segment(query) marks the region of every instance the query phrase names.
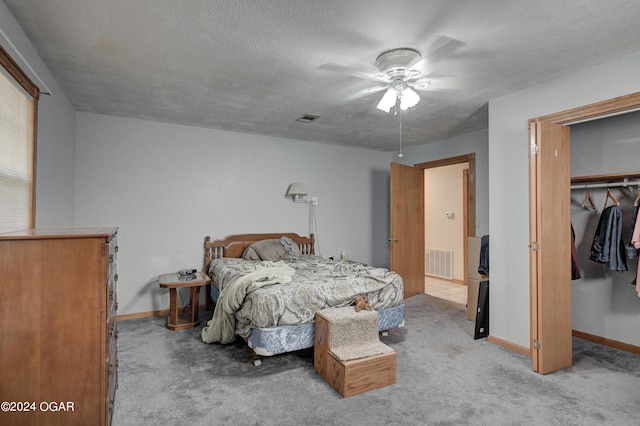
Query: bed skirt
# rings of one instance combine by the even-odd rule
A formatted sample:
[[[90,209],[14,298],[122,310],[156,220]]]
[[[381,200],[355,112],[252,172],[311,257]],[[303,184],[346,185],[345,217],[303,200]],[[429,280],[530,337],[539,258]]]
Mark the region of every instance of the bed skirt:
[[[253,329],[247,340],[249,347],[253,349],[256,354],[262,356],[270,356],[293,351],[310,348],[314,346],[315,334],[315,323],[307,323],[307,324],[284,326],[272,328],[257,328]],[[404,326],[405,310],[404,304],[396,307],[386,308],[378,311],[379,319],[379,331],[384,331],[399,327]]]

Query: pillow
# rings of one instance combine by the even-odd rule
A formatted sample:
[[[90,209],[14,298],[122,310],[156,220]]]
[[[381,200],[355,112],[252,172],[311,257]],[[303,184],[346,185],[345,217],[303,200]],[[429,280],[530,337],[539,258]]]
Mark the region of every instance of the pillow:
[[[299,249],[296,243],[290,238],[283,236],[280,238],[280,242],[283,246],[287,255],[289,260],[297,260],[300,254]]]
[[[242,258],[245,260],[261,260],[255,250],[252,246],[249,246],[243,253]]]
[[[252,248],[261,260],[272,261],[286,260],[288,257],[284,247],[279,239],[270,239],[268,240],[264,240],[253,243],[247,250]]]

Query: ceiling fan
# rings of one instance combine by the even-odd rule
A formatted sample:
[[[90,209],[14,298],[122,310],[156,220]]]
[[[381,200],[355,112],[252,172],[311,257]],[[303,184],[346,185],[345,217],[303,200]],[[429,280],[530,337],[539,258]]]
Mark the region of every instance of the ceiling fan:
[[[423,73],[418,65],[423,61],[422,56],[418,50],[410,48],[396,48],[381,53],[377,58],[375,64],[379,72],[374,77],[375,80],[388,84],[370,91],[387,90],[377,105],[377,108],[388,113],[400,101],[400,110],[405,110],[414,106],[420,101],[420,97],[415,90],[426,90],[431,85],[431,81]]]
[[[319,66],[320,69],[343,75],[350,75],[357,78],[375,82],[375,86],[364,88],[341,99],[345,101],[350,101],[382,91],[387,90],[378,104],[378,108],[388,113],[395,107],[406,110],[420,102],[420,95],[416,92],[428,90],[432,92],[453,91],[460,90],[460,82],[455,78],[442,76],[440,69],[436,68],[436,64],[444,59],[448,59],[463,46],[463,42],[444,36],[439,36],[426,50],[424,56],[418,49],[407,47],[402,47],[386,50],[378,55],[374,64],[353,64],[356,66],[348,66],[329,63]]]

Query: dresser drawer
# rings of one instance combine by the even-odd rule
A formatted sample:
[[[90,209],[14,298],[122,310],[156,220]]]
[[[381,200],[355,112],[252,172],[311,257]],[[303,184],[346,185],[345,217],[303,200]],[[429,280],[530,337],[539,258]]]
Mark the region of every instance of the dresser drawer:
[[[110,424],[113,413],[115,394],[118,384],[118,371],[117,348],[116,341],[114,338],[109,349],[109,355],[106,361],[107,363],[107,390],[105,394],[106,398],[106,424]]]
[[[118,366],[117,357],[117,346],[115,338],[111,343],[108,348],[108,356],[106,360],[107,370],[107,382],[110,386],[113,382],[115,385],[115,377],[117,377],[117,370]]]
[[[116,272],[113,277],[107,281],[106,286],[106,308],[109,316],[113,311],[117,310],[117,280],[118,276]]]
[[[112,238],[108,241],[109,247],[109,259],[111,263],[116,263],[117,261],[118,246],[117,241],[117,234],[114,234]]]
[[[116,270],[117,258],[118,251],[117,238],[115,234],[108,243],[108,255],[107,259],[108,263],[108,269],[107,280],[111,280],[117,274]]]
[[[106,322],[106,328],[105,351],[103,355],[103,360],[109,365],[113,360],[112,356],[112,352],[117,348],[117,344],[118,334],[116,316],[114,315]]]
[[[106,323],[107,328],[106,330],[107,334],[106,337],[107,349],[113,343],[117,341],[118,334],[117,327],[116,315],[110,315]]]

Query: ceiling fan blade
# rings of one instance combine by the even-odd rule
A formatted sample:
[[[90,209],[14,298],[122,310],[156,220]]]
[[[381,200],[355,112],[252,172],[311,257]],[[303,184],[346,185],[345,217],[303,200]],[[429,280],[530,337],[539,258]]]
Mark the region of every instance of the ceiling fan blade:
[[[356,92],[342,99],[344,101],[351,101],[382,91],[387,89],[390,86],[388,85],[376,86],[370,87]]]
[[[439,92],[452,91],[458,91],[462,89],[462,84],[458,78],[450,77],[426,77],[406,83],[415,90],[422,91],[435,91]]]
[[[450,56],[456,51],[463,47],[466,43],[462,42],[462,41],[445,36],[438,36],[436,40],[425,53],[425,56],[433,58],[434,61],[439,61],[446,57]]]
[[[465,43],[455,39],[444,36],[439,36],[437,39],[425,52],[422,59],[409,68],[419,71],[423,76],[432,72],[436,64],[442,60],[451,57],[459,49],[465,45]]]
[[[369,65],[359,66],[348,66],[331,63],[327,63],[316,66],[318,70],[326,71],[343,76],[350,76],[373,81],[384,81],[376,77],[380,74],[376,68]]]

